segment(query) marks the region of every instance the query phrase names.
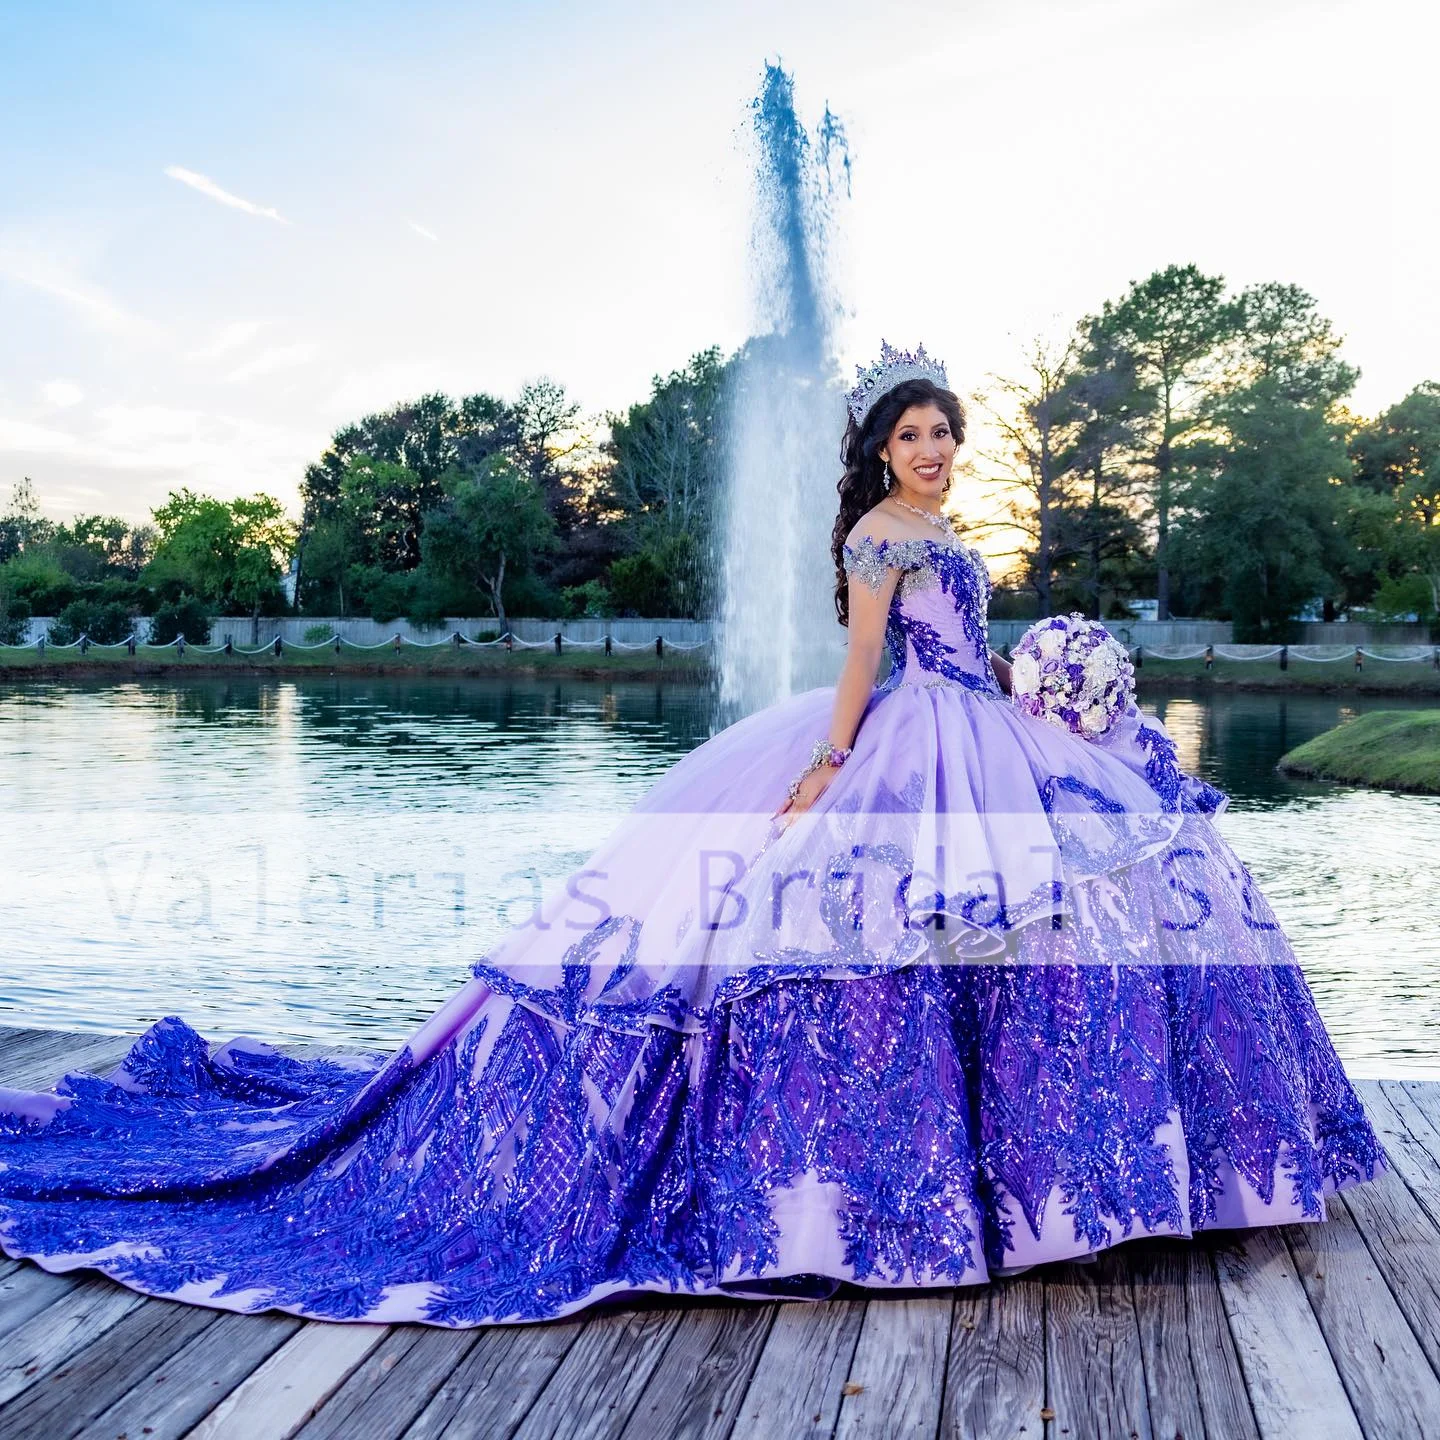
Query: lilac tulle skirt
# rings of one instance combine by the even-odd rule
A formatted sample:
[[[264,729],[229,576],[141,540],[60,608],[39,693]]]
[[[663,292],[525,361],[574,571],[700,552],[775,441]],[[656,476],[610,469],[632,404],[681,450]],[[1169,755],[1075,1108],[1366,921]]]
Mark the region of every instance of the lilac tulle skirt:
[[[1096,745],[960,685],[903,685],[872,700],[851,758],[810,812],[783,828],[771,818],[832,711],[832,687],[805,692],[725,729],[666,772],[591,859],[475,965],[473,974],[397,1053],[301,1061],[245,1038],[214,1048],[175,1016],[153,1026],[110,1077],[70,1074],[49,1094],[0,1090],[0,1247],[57,1271],[90,1266],[146,1292],[232,1310],[278,1309],[315,1318],[461,1325],[549,1319],[624,1292],[824,1296],[843,1282],[900,1288],[975,1284],[1034,1263],[1089,1255],[1130,1238],[1325,1219],[1325,1196],[1381,1173],[1387,1162],[1270,907],[1213,822],[1228,797],[1180,771],[1164,727],[1135,713]]]

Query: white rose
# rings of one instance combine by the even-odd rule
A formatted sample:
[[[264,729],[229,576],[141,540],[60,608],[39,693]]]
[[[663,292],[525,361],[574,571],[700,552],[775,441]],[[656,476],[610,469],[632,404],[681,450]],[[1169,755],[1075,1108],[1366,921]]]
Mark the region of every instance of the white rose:
[[[1084,712],[1081,719],[1082,727],[1088,734],[1100,734],[1106,729],[1107,715],[1106,707],[1102,704],[1097,704],[1092,706]]]
[[[1029,694],[1035,690],[1039,677],[1039,665],[1033,654],[1026,653],[1015,657],[1012,663],[1012,685],[1018,692]]]
[[[1038,640],[1039,649],[1042,655],[1048,658],[1058,657],[1063,651],[1065,644],[1065,636],[1060,630],[1050,629],[1041,633]]]

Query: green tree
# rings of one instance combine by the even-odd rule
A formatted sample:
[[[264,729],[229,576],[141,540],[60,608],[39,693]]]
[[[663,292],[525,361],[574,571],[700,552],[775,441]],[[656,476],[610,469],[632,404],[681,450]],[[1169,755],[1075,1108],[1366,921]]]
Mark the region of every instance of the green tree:
[[[500,456],[538,487],[562,543],[533,558],[548,586],[581,583],[599,574],[607,557],[597,542],[595,500],[600,491],[599,456],[577,406],[558,383],[544,378],[525,387],[513,404],[484,393],[453,400],[438,392],[372,415],[337,432],[322,458],[307,468],[302,486],[303,510],[300,590],[309,609],[319,598],[335,595],[335,565],[352,565],[351,591],[357,566],[391,575],[415,571],[423,562],[423,515],[447,504],[442,477],[458,468],[477,473],[491,457]],[[385,533],[366,539],[363,563],[335,558],[352,547],[336,539],[334,525],[347,532],[354,522],[343,515],[348,477],[355,465],[369,466],[384,492],[376,523]],[[404,585],[389,584],[390,604]],[[311,536],[324,536],[312,549]]]
[[[1024,534],[1025,584],[1035,592],[1041,617],[1054,613],[1057,574],[1087,554],[1081,442],[1086,415],[1077,401],[1073,383],[1079,343],[1073,335],[1057,345],[1037,337],[1027,349],[1023,373],[1013,377],[990,376],[988,388],[975,399],[987,411],[999,448],[980,450],[964,468],[1006,493],[1004,525]]]
[[[319,603],[330,609],[331,597],[339,615],[373,607],[376,588],[384,575],[409,573],[411,552],[418,546],[423,520],[416,503],[425,489],[414,472],[402,465],[360,453],[347,460],[332,501],[313,518],[303,538],[301,569],[309,609]],[[384,619],[403,612],[404,604],[393,610],[394,594],[382,608],[390,610]]]
[[[1370,527],[1365,535],[1370,553],[1379,556],[1378,579],[1387,599],[1376,604],[1397,614],[1416,610],[1432,619],[1440,614],[1440,383],[1424,382],[1372,422],[1357,429],[1349,445],[1356,486],[1374,499],[1373,510],[1384,517],[1384,522]],[[1423,587],[1424,604],[1415,604],[1416,587]]]
[[[258,643],[258,623],[263,607],[278,603],[279,581],[296,543],[295,527],[278,500],[265,494],[223,502],[185,490],[172,492],[166,503],[152,512],[158,538],[154,557],[146,568],[146,580],[173,595],[185,589],[221,608],[225,613],[248,614],[252,620],[252,643]]]
[[[556,526],[537,483],[503,454],[492,454],[477,467],[457,467],[442,476],[443,503],[426,513],[422,539],[424,565],[435,577],[458,580],[476,587],[487,598],[503,632],[508,626],[505,604],[506,585],[532,566],[536,557],[549,551],[556,543]]]
[[[1073,573],[1069,587],[1076,597],[1066,608],[1082,606],[1092,618],[1105,619],[1107,593],[1116,604],[1120,591],[1132,590],[1134,561],[1145,548],[1136,495],[1144,436],[1155,407],[1154,397],[1140,382],[1138,359],[1110,318],[1087,315],[1077,327],[1078,350],[1066,382],[1076,419],[1073,464],[1084,481],[1084,510],[1074,518],[1085,553],[1064,566]]]
[[[1197,470],[1184,495],[1185,515],[1176,548],[1188,566],[1210,576],[1221,604],[1233,620],[1237,640],[1284,641],[1293,638],[1293,620],[1302,607],[1330,588],[1350,549],[1344,526],[1344,486],[1351,469],[1346,448],[1347,419],[1340,404],[1359,374],[1339,357],[1340,341],[1309,295],[1297,286],[1268,283],[1247,288],[1238,300],[1239,330],[1228,351],[1225,375],[1211,400],[1216,436],[1195,448]]]
[[[110,578],[137,579],[153,552],[157,534],[153,526],[135,527],[121,517],[96,515],[78,515],[72,521],[55,525],[45,547],[64,571],[79,580],[89,582]]]
[[[1155,554],[1158,619],[1169,619],[1171,579],[1170,526],[1176,499],[1176,471],[1186,439],[1209,425],[1209,386],[1224,342],[1233,334],[1238,319],[1233,305],[1225,299],[1223,277],[1203,275],[1195,265],[1171,266],[1131,285],[1121,300],[1105,303],[1100,318],[1110,336],[1133,358],[1139,383],[1149,394],[1143,442],[1149,485],[1150,510],[1155,523]]]
[[[47,542],[53,533],[54,525],[42,515],[33,483],[28,476],[13,485],[11,499],[5,512],[0,515],[0,564],[9,561],[28,549],[33,549]]]
[[[712,554],[718,501],[722,490],[729,368],[717,346],[694,355],[684,368],[654,378],[650,398],[608,418],[611,432],[606,450],[612,462],[608,483],[610,525],[631,566],[616,560],[610,568],[610,583],[619,605],[647,613],[694,617],[708,612],[714,604]],[[638,600],[642,588],[648,599]]]

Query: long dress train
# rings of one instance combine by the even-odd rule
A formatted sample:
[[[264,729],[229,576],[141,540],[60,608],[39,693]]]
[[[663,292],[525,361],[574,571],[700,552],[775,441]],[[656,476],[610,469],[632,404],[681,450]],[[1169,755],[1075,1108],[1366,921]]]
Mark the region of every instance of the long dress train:
[[[825,1295],[841,1281],[896,1287],[972,1284],[1042,1261],[1088,1255],[1132,1237],[1325,1219],[1325,1196],[1377,1175],[1388,1165],[1271,908],[1212,821],[1229,797],[1181,771],[1165,728],[1134,711],[1101,742],[1086,741],[1013,708],[990,671],[985,619],[991,581],[977,551],[942,539],[857,544],[845,563],[872,585],[889,565],[901,571],[887,623],[890,675],[873,693],[849,760],[812,810],[783,832],[768,817],[829,721],[833,686],[803,692],[724,729],[666,771],[582,869],[476,964],[472,975],[396,1054],[299,1061],[249,1038],[212,1048],[176,1016],[152,1026],[109,1077],[73,1073],[47,1094],[0,1090],[0,1247],[55,1271],[92,1266],[141,1291],[233,1310],[277,1309],[318,1318],[465,1325],[556,1317],[623,1291]]]

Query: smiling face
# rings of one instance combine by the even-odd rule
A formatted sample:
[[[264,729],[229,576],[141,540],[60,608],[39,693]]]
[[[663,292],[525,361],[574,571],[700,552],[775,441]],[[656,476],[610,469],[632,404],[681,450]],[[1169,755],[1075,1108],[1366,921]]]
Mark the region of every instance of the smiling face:
[[[949,420],[938,404],[909,406],[900,416],[887,442],[878,451],[881,460],[889,463],[893,478],[891,493],[911,503],[933,502],[943,494],[953,463],[958,443]]]

